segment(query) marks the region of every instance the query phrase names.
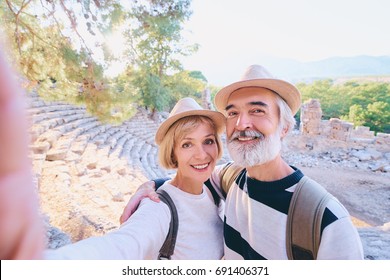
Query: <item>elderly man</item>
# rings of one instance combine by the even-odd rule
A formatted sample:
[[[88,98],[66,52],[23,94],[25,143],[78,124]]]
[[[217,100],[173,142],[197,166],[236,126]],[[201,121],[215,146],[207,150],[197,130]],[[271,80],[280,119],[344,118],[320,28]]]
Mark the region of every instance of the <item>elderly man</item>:
[[[240,81],[232,84],[220,90],[215,97],[215,103],[218,110],[224,113],[227,119],[226,128],[229,153],[236,164],[245,168],[238,177],[231,187],[226,201],[224,234],[225,238],[225,259],[287,259],[286,237],[287,217],[293,192],[304,176],[301,171],[285,162],[281,155],[281,148],[282,140],[295,125],[294,116],[299,109],[301,103],[300,92],[292,85],[282,80],[274,79],[263,67],[255,65],[248,68]],[[321,242],[316,257],[318,259],[363,259],[362,247],[359,236],[346,210],[333,196],[327,203],[322,219],[321,228]],[[216,186],[220,180],[220,168],[213,173],[211,180]]]
[[[266,69],[258,65],[252,65],[246,71],[240,81],[224,87],[216,94],[215,103],[217,110],[223,113],[227,119],[226,125],[227,145],[235,166],[241,167],[238,177],[231,181],[226,199],[226,204],[224,221],[225,259],[291,259],[286,241],[286,234],[288,223],[288,215],[294,191],[308,178],[297,168],[289,165],[281,156],[282,139],[293,129],[295,122],[294,116],[299,109],[301,102],[301,95],[297,88],[285,81],[273,78]],[[320,231],[320,243],[316,252],[311,257],[315,259],[364,259],[361,241],[347,211],[336,198],[328,194],[328,199],[322,215]],[[217,166],[210,179],[210,183],[215,187],[217,193],[221,194],[221,178],[226,166]],[[135,199],[130,201],[120,220],[125,221],[137,203]],[[139,191],[135,197],[139,198],[148,191],[143,190]],[[310,179],[311,185],[319,185]],[[297,256],[303,256],[298,252]]]

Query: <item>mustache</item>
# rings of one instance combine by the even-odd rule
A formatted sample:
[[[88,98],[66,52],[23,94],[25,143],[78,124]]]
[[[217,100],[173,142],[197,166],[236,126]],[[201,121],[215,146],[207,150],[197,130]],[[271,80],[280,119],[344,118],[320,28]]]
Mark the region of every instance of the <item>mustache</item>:
[[[231,142],[236,140],[240,137],[244,137],[264,139],[266,137],[261,132],[252,130],[246,130],[242,131],[235,131],[231,136],[229,140]]]

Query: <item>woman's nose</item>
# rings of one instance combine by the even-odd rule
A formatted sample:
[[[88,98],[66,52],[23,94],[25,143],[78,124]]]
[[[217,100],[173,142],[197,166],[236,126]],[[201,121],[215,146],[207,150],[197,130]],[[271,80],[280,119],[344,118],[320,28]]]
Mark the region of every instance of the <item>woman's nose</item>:
[[[195,157],[199,159],[203,159],[207,157],[207,153],[205,149],[204,150],[203,146],[199,146],[196,150],[195,153]]]

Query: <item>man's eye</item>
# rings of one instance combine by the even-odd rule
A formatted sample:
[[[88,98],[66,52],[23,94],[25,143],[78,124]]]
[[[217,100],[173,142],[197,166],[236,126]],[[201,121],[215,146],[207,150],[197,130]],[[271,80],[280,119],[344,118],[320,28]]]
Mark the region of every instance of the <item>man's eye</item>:
[[[237,113],[233,111],[227,113],[228,117],[233,117],[237,115]]]
[[[253,108],[252,113],[264,113],[264,110],[260,109],[254,109]]]

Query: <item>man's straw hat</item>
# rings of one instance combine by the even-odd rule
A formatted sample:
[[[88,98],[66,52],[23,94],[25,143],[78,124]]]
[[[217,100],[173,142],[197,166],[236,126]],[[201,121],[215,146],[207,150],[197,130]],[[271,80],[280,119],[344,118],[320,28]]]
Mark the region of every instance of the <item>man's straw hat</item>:
[[[227,105],[228,100],[231,94],[235,91],[242,88],[251,87],[257,87],[266,88],[273,91],[282,97],[286,101],[292,112],[294,116],[299,109],[301,104],[301,95],[298,89],[293,85],[285,81],[279,79],[275,79],[263,66],[257,65],[252,65],[247,68],[244,74],[239,81],[229,85],[223,88],[216,94],[214,102],[218,111],[225,113],[225,109]]]
[[[224,131],[225,123],[225,119],[224,115],[218,112],[204,109],[192,98],[184,98],[179,100],[170,113],[169,117],[160,125],[155,136],[155,141],[158,146],[161,143],[166,134],[169,129],[175,122],[184,117],[197,115],[200,116],[204,116],[210,118],[215,124],[218,134],[220,134]]]

